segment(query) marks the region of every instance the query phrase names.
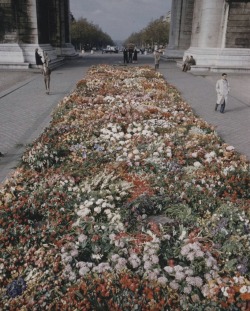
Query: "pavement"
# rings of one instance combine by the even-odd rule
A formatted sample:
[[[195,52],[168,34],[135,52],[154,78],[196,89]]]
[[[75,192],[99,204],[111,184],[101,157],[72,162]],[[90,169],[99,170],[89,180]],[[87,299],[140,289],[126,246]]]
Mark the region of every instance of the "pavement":
[[[42,76],[39,70],[32,70],[20,72],[8,71],[0,71],[0,151],[4,156],[0,158],[0,183],[5,181],[18,164],[23,153],[28,144],[32,143],[43,131],[49,125],[52,111],[64,97],[72,92],[75,87],[77,82],[85,76],[90,64],[83,55],[52,71],[51,78],[51,91],[50,95],[46,95]],[[160,71],[169,83],[175,86],[180,92],[184,100],[193,108],[194,112],[216,128],[217,132],[223,139],[227,143],[234,146],[236,150],[250,159],[250,128],[249,124],[250,118],[250,74],[244,74],[228,73],[228,77],[231,87],[229,102],[224,114],[214,111],[215,101],[216,103],[215,84],[222,74],[199,72],[200,73],[183,72],[177,67],[175,62],[161,60],[159,72]],[[141,65],[144,61],[154,66],[153,55],[149,55],[143,59],[139,59],[139,63],[134,65]]]

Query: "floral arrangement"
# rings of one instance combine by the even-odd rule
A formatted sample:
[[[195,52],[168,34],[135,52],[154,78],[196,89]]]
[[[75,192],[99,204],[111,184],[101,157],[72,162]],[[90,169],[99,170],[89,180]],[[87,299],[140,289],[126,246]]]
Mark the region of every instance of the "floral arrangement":
[[[0,310],[110,310],[114,311],[151,310],[250,310],[250,216],[249,161],[220,139],[212,126],[195,115],[176,89],[165,81],[162,75],[149,67],[124,67],[101,65],[90,68],[86,77],[77,83],[76,89],[58,104],[49,127],[42,134],[25,152],[20,165],[0,189]]]

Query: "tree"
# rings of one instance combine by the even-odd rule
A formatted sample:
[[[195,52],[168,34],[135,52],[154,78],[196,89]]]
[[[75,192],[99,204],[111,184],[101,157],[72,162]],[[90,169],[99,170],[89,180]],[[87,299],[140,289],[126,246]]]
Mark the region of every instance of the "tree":
[[[77,20],[76,21],[73,17],[72,19],[71,26],[71,40],[76,49],[80,49],[89,50],[93,48],[94,47],[98,49],[99,49],[107,45],[114,45],[114,43],[110,36],[102,31],[100,27],[98,25],[94,25],[92,22],[88,22],[86,18],[81,18]]]
[[[160,18],[150,22],[147,27],[136,33],[132,33],[125,41],[124,43],[125,45],[129,43],[134,43],[136,46],[143,47],[149,46],[153,48],[155,44],[156,45],[160,45],[164,46],[168,43],[169,37],[169,31],[170,27],[169,23],[162,15]]]

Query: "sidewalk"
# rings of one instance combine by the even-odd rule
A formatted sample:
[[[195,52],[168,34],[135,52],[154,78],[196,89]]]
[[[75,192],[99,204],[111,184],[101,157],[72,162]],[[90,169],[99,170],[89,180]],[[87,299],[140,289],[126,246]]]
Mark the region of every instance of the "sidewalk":
[[[250,160],[250,79],[250,75],[245,73],[244,74],[228,73],[228,80],[230,84],[231,90],[229,98],[229,102],[224,114],[214,111],[216,100],[215,83],[221,77],[221,73],[200,73],[182,72],[180,68],[177,68],[176,64],[173,62],[162,61],[160,65],[160,71],[169,83],[175,86],[180,92],[184,100],[193,108],[194,112],[209,123],[215,126],[218,134],[225,142],[235,147],[237,151],[244,155]]]
[[[46,96],[42,74],[36,71],[11,75],[11,73],[0,71],[0,152],[4,154],[4,157],[0,157],[0,183],[4,181],[6,177],[17,164],[27,145],[36,139],[49,123],[51,119],[50,114],[64,96],[68,94],[75,88],[76,82],[83,78],[91,64],[81,58],[69,62],[65,65],[54,70],[51,75],[51,94]],[[181,92],[182,96],[194,110],[196,114],[200,116],[211,124],[216,126],[217,133],[229,144],[234,146],[236,150],[245,155],[250,159],[250,98],[249,94],[250,82],[250,74],[228,74],[228,79],[231,86],[231,93],[229,99],[229,103],[224,114],[214,111],[215,101],[216,103],[215,84],[221,74],[209,74],[201,73],[195,75],[190,72],[185,73],[180,70],[174,62],[168,62],[163,60],[160,64],[160,71],[165,77],[168,83],[172,84]],[[152,56],[148,56],[144,58],[145,64],[149,64],[153,66]],[[141,62],[137,65],[143,65]],[[5,84],[1,83],[3,80]]]
[[[8,175],[16,166],[27,145],[33,142],[49,124],[51,117],[51,113],[63,97],[70,93],[75,87],[77,82],[85,75],[89,66],[78,65],[78,59],[58,68],[51,73],[51,94],[46,96],[43,77],[38,71],[32,72],[21,72],[17,73],[0,71],[0,81],[4,80],[5,84],[1,83],[2,91],[0,94],[0,150],[4,157],[0,157],[0,183],[3,182]]]

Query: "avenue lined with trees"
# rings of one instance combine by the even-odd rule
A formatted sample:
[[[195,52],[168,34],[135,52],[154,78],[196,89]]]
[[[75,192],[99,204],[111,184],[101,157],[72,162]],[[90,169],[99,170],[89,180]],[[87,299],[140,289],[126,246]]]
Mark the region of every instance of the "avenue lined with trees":
[[[82,18],[75,20],[72,16],[71,31],[71,40],[73,44],[77,50],[91,50],[92,48],[101,49],[109,45],[115,45],[114,41],[108,34],[104,33],[100,27],[90,22],[86,18]],[[141,48],[152,47],[152,48],[156,45],[160,45],[164,46],[168,43],[169,33],[169,23],[162,15],[160,18],[152,21],[143,29],[141,31],[133,33],[125,40],[124,39],[123,45],[128,45],[126,44],[132,43],[136,46]]]

